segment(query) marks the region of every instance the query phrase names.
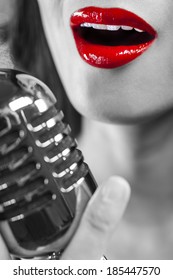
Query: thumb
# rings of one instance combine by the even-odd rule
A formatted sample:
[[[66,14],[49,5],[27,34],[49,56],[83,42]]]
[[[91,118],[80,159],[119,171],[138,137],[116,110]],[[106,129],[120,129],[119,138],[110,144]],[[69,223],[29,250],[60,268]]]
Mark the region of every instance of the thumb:
[[[82,219],[74,237],[65,251],[61,259],[99,259],[105,251],[111,236],[115,230],[117,225],[121,219],[129,199],[130,194],[130,190],[129,185],[126,180],[120,177],[111,177],[110,179],[99,187],[89,202],[85,211]]]
[[[2,238],[1,233],[0,235],[0,260],[7,260],[11,259],[9,253],[5,244]]]

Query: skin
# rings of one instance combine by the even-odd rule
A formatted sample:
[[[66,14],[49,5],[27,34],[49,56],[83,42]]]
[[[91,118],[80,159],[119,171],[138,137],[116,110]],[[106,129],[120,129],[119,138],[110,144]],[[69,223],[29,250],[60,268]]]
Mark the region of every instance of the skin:
[[[132,196],[126,213],[121,224],[113,238],[108,250],[109,258],[128,259],[165,259],[173,257],[173,252],[171,248],[172,240],[170,236],[173,225],[172,218],[173,177],[172,173],[173,163],[173,135],[172,131],[173,119],[172,109],[173,101],[172,95],[173,81],[172,77],[173,69],[172,52],[173,38],[172,34],[173,22],[172,14],[173,6],[172,0],[165,1],[161,0],[132,1],[104,0],[99,1],[93,0],[67,0],[57,1],[39,0],[39,4],[44,28],[48,43],[58,71],[70,100],[77,110],[87,117],[84,121],[83,132],[79,142],[93,173],[99,182],[112,174],[119,174],[124,177],[130,182],[132,189]],[[126,66],[115,69],[105,70],[90,66],[81,59],[77,51],[69,24],[70,17],[73,12],[87,6],[114,7],[120,7],[135,13],[149,23],[156,30],[158,37],[149,49],[140,57]],[[112,125],[101,124],[96,121],[108,122]],[[108,144],[105,146],[105,138]]]
[[[172,12],[173,5],[171,0],[166,2],[162,0],[153,1],[149,0],[145,1],[129,1],[125,0],[121,1],[110,0],[108,5],[107,0],[103,0],[99,1],[99,6],[96,0],[89,1],[83,0],[70,0],[50,1],[44,0],[39,2],[42,19],[49,45],[58,71],[72,103],[82,114],[95,119],[111,122],[136,122],[140,120],[144,120],[148,117],[164,110],[171,106],[173,102],[171,90],[173,85],[172,74],[172,49],[173,37],[168,35],[172,30],[173,23]],[[134,62],[123,67],[111,70],[106,70],[100,69],[90,66],[83,61],[78,54],[69,24],[69,20],[72,13],[77,10],[86,6],[93,6],[105,7],[121,7],[135,13],[144,19],[158,31],[158,38],[149,50]]]
[[[104,173],[106,177],[112,174],[120,174],[130,181],[132,188],[132,197],[128,206],[128,211],[115,234],[115,228],[122,215],[129,197],[129,189],[127,183],[120,184],[116,179],[109,181],[101,186],[91,200],[77,232],[62,258],[67,259],[73,258],[82,259],[96,259],[107,249],[108,258],[131,259],[172,258],[172,251],[170,245],[172,241],[169,235],[173,226],[172,218],[172,187],[173,177],[172,173],[173,161],[172,142],[173,138],[172,127],[173,118],[170,109],[173,105],[172,90],[173,83],[172,74],[172,50],[173,36],[168,36],[172,33],[173,23],[172,13],[173,7],[172,0],[142,1],[112,0],[108,1],[84,0],[38,0],[43,24],[48,43],[56,66],[69,98],[76,109],[88,118],[111,123],[111,126],[106,126],[107,135],[112,153],[102,155],[105,145],[102,141],[105,131],[105,125],[85,119],[84,124],[84,132],[80,140],[81,146],[87,153],[87,160],[100,183],[105,177],[99,175]],[[70,17],[73,12],[86,6],[121,7],[135,13],[144,19],[155,28],[158,34],[158,38],[149,50],[133,62],[123,67],[110,70],[104,70],[89,66],[80,57],[77,51],[69,24]],[[105,206],[101,206],[102,199],[99,194],[103,189],[108,190],[110,185],[113,192],[110,201]],[[115,143],[118,131],[118,139],[121,147],[118,158]],[[100,140],[94,147],[95,160],[93,165],[93,150],[93,137]],[[91,138],[87,132],[88,127],[94,131]],[[98,160],[97,153],[101,156],[102,161]],[[82,247],[78,250],[79,240]],[[99,168],[97,169],[96,159],[99,163]],[[125,159],[121,163],[120,158]],[[90,235],[86,229],[90,229]]]
[[[109,240],[115,230],[118,223],[121,219],[129,198],[129,186],[127,182],[123,179],[119,177],[111,177],[108,181],[101,185],[95,193],[92,198],[89,202],[80,224],[73,238],[60,259],[68,260],[79,259],[100,259],[103,254],[108,246]],[[0,235],[0,259],[9,259],[11,258],[7,248]],[[80,251],[79,248],[79,243],[80,245]]]
[[[89,202],[87,206],[84,214],[82,218],[79,226],[74,236],[61,257],[61,259],[100,259],[101,257],[106,251],[110,238],[113,234],[125,210],[130,194],[130,188],[128,183],[123,178],[117,177],[112,177],[104,182],[96,191]],[[5,68],[15,68],[10,58],[8,46],[0,43],[0,67]],[[11,256],[5,243],[1,235],[0,236],[0,260],[6,260],[11,259]]]

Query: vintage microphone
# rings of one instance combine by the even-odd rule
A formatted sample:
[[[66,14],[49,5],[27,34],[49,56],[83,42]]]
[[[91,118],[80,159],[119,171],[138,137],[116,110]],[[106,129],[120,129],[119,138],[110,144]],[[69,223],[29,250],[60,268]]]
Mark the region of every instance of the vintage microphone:
[[[58,259],[60,254],[69,242],[77,227],[85,207],[88,201],[96,188],[96,183],[87,165],[84,161],[81,151],[77,149],[77,145],[70,133],[70,127],[63,122],[63,113],[58,109],[55,97],[48,87],[42,82],[34,77],[16,70],[4,69],[0,69],[0,185],[0,231],[12,255],[21,258],[43,258]]]

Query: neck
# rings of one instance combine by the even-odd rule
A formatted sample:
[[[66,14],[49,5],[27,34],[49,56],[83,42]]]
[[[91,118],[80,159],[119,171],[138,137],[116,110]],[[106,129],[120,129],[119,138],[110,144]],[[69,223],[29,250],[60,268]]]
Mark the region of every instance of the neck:
[[[173,112],[168,112],[154,120],[138,125],[109,125],[84,119],[83,128],[83,132],[79,140],[79,148],[83,151],[86,161],[89,165],[98,183],[100,183],[110,176],[116,174],[124,177],[129,181],[132,188],[132,193],[137,195],[139,197],[153,200],[165,198],[165,204],[168,198],[173,199],[173,117]]]
[[[132,149],[133,159],[133,171],[130,179],[132,187],[132,191],[139,193],[143,196],[146,194],[146,196],[150,195],[152,200],[154,196],[157,199],[163,198],[161,199],[168,198],[173,199],[173,112],[169,111],[156,119],[152,121],[143,124],[139,126],[132,126],[127,129],[130,141],[130,145]]]

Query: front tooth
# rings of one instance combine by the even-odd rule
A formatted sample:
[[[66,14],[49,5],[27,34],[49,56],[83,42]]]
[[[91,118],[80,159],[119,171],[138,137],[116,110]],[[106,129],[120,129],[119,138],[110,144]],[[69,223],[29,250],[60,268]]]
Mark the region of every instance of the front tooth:
[[[123,30],[127,30],[128,31],[133,29],[133,27],[127,26],[121,26],[122,31]]]
[[[112,31],[118,31],[120,28],[120,26],[116,25],[118,26],[114,25],[107,25],[107,30]]]
[[[134,28],[137,32],[144,32],[144,31],[140,29]]]
[[[95,29],[102,30],[117,31],[119,30],[121,26],[115,25],[110,25],[98,24],[90,23],[84,22],[86,23],[82,23],[81,26],[82,27],[86,27],[90,28],[91,27]],[[131,29],[127,29],[129,30],[134,29],[129,27]]]
[[[91,25],[94,29],[105,30],[106,30],[106,25],[100,24],[93,24]]]

